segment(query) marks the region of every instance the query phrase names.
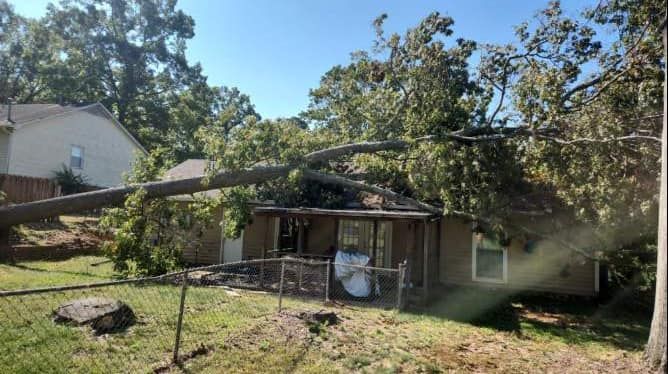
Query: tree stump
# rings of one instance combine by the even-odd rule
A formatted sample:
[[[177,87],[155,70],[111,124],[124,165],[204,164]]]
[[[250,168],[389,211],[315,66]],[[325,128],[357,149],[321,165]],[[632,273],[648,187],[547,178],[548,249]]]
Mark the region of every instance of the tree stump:
[[[72,323],[78,325],[90,325],[96,334],[101,334],[111,332],[118,332],[126,329],[130,326],[135,323],[136,319],[133,311],[128,305],[118,300],[102,297],[91,297],[87,298],[74,300],[61,305],[54,311],[54,322],[59,323]]]
[[[316,311],[318,312],[307,311],[299,313],[298,318],[308,323],[317,324],[325,324],[329,326],[337,324],[339,322],[339,318],[335,312],[325,311]]]

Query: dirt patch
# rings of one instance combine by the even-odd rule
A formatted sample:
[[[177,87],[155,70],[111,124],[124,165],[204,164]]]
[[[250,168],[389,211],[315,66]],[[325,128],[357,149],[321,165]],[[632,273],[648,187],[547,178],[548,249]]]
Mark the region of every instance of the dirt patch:
[[[336,325],[340,320],[335,313],[319,311],[303,311],[297,312],[291,311],[289,312],[283,312],[268,316],[250,328],[231,335],[225,340],[225,347],[229,349],[253,349],[266,350],[269,342],[308,346],[313,343],[314,338],[320,334],[331,323]]]
[[[604,357],[594,359],[577,348],[565,346],[556,349],[552,346],[543,346],[538,342],[518,338],[508,333],[495,333],[490,335],[468,334],[459,338],[457,343],[445,342],[436,345],[429,355],[429,359],[434,360],[437,367],[447,370],[463,370],[476,373],[491,372],[512,373],[521,371],[540,372],[580,373],[584,372],[593,373],[621,372],[628,373],[644,373],[647,369],[639,358],[622,351],[615,352]]]
[[[164,373],[169,371],[177,367],[182,367],[188,361],[197,357],[209,354],[213,350],[213,346],[201,344],[197,348],[185,354],[179,356],[178,362],[170,362],[153,369],[154,374]]]
[[[63,216],[58,220],[51,222],[40,222],[24,224],[16,228],[10,238],[10,242],[12,246],[13,260],[18,261],[49,260],[64,259],[79,255],[94,255],[99,253],[99,249],[105,237],[98,232],[98,219],[94,217],[76,216]]]

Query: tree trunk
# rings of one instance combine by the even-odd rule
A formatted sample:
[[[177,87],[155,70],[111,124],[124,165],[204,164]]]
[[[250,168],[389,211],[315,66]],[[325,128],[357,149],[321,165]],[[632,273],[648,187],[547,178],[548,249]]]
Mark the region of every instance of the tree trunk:
[[[668,317],[667,308],[667,279],[666,275],[667,265],[667,259],[666,255],[667,247],[667,215],[668,211],[667,188],[667,114],[666,70],[664,66],[664,100],[661,163],[660,190],[659,218],[657,250],[656,290],[653,317],[648,341],[645,353],[649,364],[653,368],[662,373],[666,373],[667,329],[667,321]],[[663,30],[664,50],[666,52],[666,24],[664,20]]]
[[[209,184],[205,183],[205,176],[178,180],[145,183],[137,185],[116,187],[112,188],[70,195],[49,199],[8,206],[0,208],[0,228],[59,215],[88,210],[96,208],[123,204],[127,196],[139,188],[145,189],[147,193],[147,198],[154,198],[185,194],[190,194],[201,191],[234,186],[255,184],[287,175],[293,167],[283,165],[279,166],[261,167],[240,171],[219,173],[210,179]]]
[[[297,164],[255,167],[255,168],[229,172],[222,172],[215,175],[206,184],[204,176],[178,180],[143,183],[138,185],[118,187],[14,205],[0,207],[0,227],[6,227],[27,222],[33,222],[40,219],[102,207],[122,204],[127,196],[138,188],[144,188],[147,192],[147,198],[154,198],[193,193],[202,191],[234,186],[255,184],[285,176],[292,170],[302,165]],[[308,154],[304,158],[304,164],[318,164],[346,154],[373,153],[385,150],[401,150],[410,146],[409,142],[401,140],[392,140],[377,142],[366,142],[343,145],[321,150]],[[421,141],[428,141],[426,137]]]

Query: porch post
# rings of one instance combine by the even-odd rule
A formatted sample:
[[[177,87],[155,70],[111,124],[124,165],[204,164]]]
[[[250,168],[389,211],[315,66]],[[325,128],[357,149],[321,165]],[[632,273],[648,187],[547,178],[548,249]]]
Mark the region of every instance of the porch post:
[[[429,285],[429,276],[428,272],[429,264],[429,228],[428,221],[424,219],[423,223],[424,227],[423,234],[423,267],[422,265],[423,273],[423,296],[425,303],[428,299]]]
[[[382,268],[382,263],[381,265],[377,265],[378,248],[377,247],[377,239],[378,221],[374,219],[373,224],[373,229],[372,236],[373,234],[372,241],[372,257],[374,258],[374,262],[373,266],[381,266]]]
[[[298,229],[297,250],[297,256],[301,256],[303,252],[304,230],[304,225],[303,218],[299,217],[301,218],[297,218],[298,224]]]

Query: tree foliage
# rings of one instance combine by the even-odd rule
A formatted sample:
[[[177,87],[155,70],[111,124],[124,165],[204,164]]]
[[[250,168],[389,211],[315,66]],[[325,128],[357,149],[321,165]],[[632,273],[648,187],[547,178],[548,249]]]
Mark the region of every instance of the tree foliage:
[[[213,225],[213,214],[219,201],[194,195],[192,201],[181,201],[169,198],[147,199],[145,190],[139,189],[127,197],[123,207],[105,209],[100,225],[111,232],[113,239],[104,243],[103,250],[113,260],[115,270],[127,275],[159,275],[183,266],[182,252],[186,249],[197,251],[201,245],[199,240],[206,229]],[[134,164],[132,172],[127,176],[127,183],[138,183],[155,180],[163,174],[169,155],[164,149],[157,149],[148,157],[140,159]]]

